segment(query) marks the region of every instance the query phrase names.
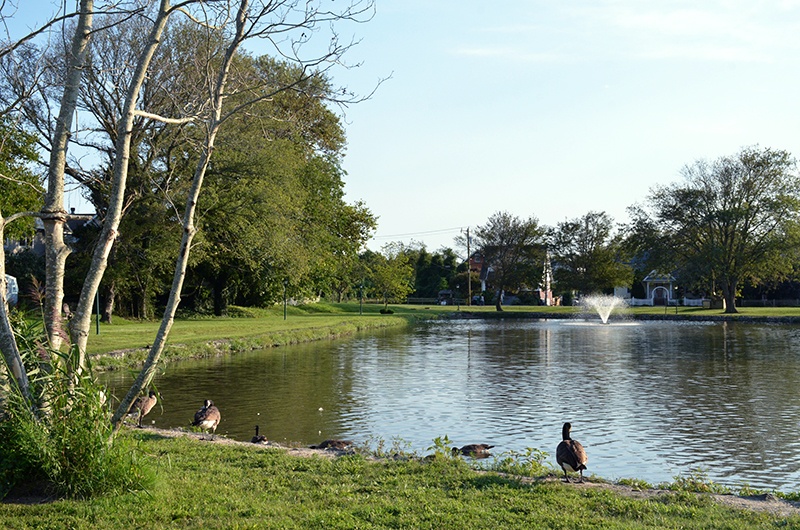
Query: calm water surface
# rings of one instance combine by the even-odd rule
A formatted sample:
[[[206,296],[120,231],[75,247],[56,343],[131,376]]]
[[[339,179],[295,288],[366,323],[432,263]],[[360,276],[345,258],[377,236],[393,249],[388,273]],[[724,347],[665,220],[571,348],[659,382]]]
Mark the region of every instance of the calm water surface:
[[[610,479],[636,477],[657,484],[702,466],[712,480],[723,484],[794,491],[800,488],[800,328],[793,326],[719,323],[621,322],[606,326],[580,321],[467,321],[426,322],[409,331],[383,331],[343,340],[267,350],[223,358],[170,364],[155,378],[163,403],[146,418],[159,427],[186,427],[205,398],[213,399],[224,417],[217,432],[248,441],[256,423],[271,440],[309,444],[328,438],[348,438],[360,442],[401,438],[410,448],[423,454],[435,438],[446,434],[457,445],[480,442],[496,444],[495,452],[536,447],[554,455],[564,420],[573,423],[573,437],[583,443],[589,455],[589,472]],[[108,383],[121,394],[130,382],[129,374],[108,374]]]

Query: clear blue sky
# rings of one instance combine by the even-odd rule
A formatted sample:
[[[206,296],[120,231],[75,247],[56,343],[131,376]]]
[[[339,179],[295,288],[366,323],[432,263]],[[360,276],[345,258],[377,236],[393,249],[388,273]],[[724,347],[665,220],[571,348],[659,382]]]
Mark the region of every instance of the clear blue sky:
[[[627,221],[626,207],[645,202],[652,186],[680,180],[680,168],[701,158],[714,159],[753,144],[800,153],[800,1],[644,1],[624,0],[532,1],[454,1],[378,0],[375,20],[354,30],[363,40],[350,57],[364,62],[359,71],[335,78],[360,90],[381,77],[390,76],[372,99],[347,110],[349,146],[345,160],[347,200],[363,200],[380,219],[372,249],[393,241],[422,241],[431,251],[450,245],[461,229],[484,224],[491,214],[502,209],[521,217],[534,216],[548,226],[595,210],[606,211],[619,222]]]
[[[606,211],[619,222],[626,222],[626,207],[646,201],[651,186],[678,181],[681,167],[701,158],[713,159],[753,144],[800,153],[800,0],[723,0],[646,2],[639,0],[487,1],[463,0],[376,0],[378,10],[372,22],[341,27],[342,36],[362,39],[347,57],[361,68],[334,72],[334,81],[362,93],[369,92],[379,79],[389,77],[370,101],[349,107],[345,115],[348,144],[345,160],[347,201],[363,200],[379,219],[376,237],[369,245],[374,250],[391,241],[423,241],[431,251],[450,245],[461,230],[483,224],[495,212],[503,210],[550,225],[596,210]],[[32,7],[50,4],[49,0],[20,1],[28,17]]]

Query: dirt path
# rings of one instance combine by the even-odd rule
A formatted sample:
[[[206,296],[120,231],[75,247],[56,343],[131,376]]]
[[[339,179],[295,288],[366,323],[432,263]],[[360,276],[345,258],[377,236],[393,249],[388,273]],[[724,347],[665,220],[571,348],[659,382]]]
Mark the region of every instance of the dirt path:
[[[770,493],[760,495],[744,496],[702,493],[696,495],[707,495],[717,502],[735,508],[768,513],[779,516],[800,516],[800,502],[792,502],[783,500]],[[609,490],[618,494],[634,498],[647,499],[654,498],[672,493],[668,490],[650,489],[637,489],[627,486],[616,484],[593,482],[588,482],[581,483],[572,483],[575,488],[599,488]],[[560,476],[546,479],[550,481],[561,480]]]

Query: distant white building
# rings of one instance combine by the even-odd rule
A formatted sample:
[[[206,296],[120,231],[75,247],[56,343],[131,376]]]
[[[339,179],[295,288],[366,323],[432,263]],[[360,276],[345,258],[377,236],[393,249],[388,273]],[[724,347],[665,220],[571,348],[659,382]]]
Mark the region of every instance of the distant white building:
[[[13,306],[17,305],[19,292],[17,280],[15,277],[5,274],[6,288],[6,299],[9,306]]]
[[[635,306],[652,306],[669,305],[678,302],[672,296],[676,279],[669,273],[661,273],[654,270],[643,279],[646,295],[645,299],[631,298],[630,305]]]

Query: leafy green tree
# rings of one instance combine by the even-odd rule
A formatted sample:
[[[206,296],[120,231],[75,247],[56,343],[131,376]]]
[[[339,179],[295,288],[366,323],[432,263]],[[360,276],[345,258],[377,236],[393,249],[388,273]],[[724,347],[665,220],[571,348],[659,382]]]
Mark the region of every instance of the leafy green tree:
[[[493,271],[491,282],[497,291],[496,304],[497,311],[502,311],[502,292],[509,288],[534,287],[541,276],[545,253],[543,244],[544,230],[540,227],[537,219],[533,217],[524,220],[505,212],[497,212],[490,217],[486,224],[477,227],[474,232],[475,245]]]
[[[31,170],[30,163],[37,160],[37,154],[35,148],[35,137],[22,131],[14,126],[7,118],[0,118],[0,214],[8,215],[26,211],[33,211],[41,208],[43,191],[40,177]],[[4,231],[4,235],[9,238],[32,237],[34,233],[34,224],[32,218],[25,218],[9,224]]]
[[[214,162],[207,176],[203,210],[200,219],[199,250],[203,255],[192,272],[197,285],[204,280],[214,288],[214,313],[221,313],[229,298],[245,303],[266,304],[280,297],[283,279],[288,277],[295,293],[313,296],[325,291],[343,291],[356,283],[354,276],[358,256],[375,225],[375,218],[362,203],[348,204],[344,201],[343,174],[339,162],[344,144],[344,134],[338,119],[320,100],[330,88],[317,78],[293,91],[279,94],[270,101],[253,106],[247,116],[231,120],[220,136]],[[285,67],[273,62],[268,66],[279,72]]]
[[[413,280],[414,270],[408,259],[408,255],[402,251],[402,246],[390,244],[383,247],[381,254],[367,251],[363,259],[368,265],[370,277],[369,285],[374,293],[384,300],[384,307],[388,307],[389,300],[403,301],[409,293],[413,292]]]
[[[782,278],[792,269],[793,250],[800,242],[800,182],[795,159],[786,151],[754,146],[743,148],[734,155],[722,157],[712,162],[700,160],[682,170],[683,182],[655,188],[648,202],[650,209],[634,208],[629,239],[641,238],[653,247],[663,270],[679,271],[681,281],[715,286],[719,288],[725,301],[725,313],[736,313],[735,298],[743,281]]]
[[[631,266],[623,262],[622,238],[614,232],[613,220],[606,212],[590,212],[582,217],[558,223],[550,233],[551,258],[554,264],[553,274],[558,290],[562,292],[577,291],[584,294],[597,293],[612,289],[616,286],[630,286],[633,278]]]
[[[415,272],[415,296],[425,298],[435,298],[441,289],[448,289],[452,287],[457,274],[457,257],[451,249],[445,248],[433,253],[428,253],[423,246],[414,262]]]

